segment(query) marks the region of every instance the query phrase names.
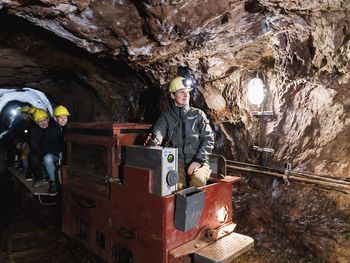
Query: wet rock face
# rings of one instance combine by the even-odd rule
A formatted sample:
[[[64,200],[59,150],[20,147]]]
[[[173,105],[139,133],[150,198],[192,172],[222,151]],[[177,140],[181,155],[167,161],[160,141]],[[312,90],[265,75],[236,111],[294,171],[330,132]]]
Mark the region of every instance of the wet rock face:
[[[193,100],[195,106],[205,109],[216,133],[216,152],[224,155],[228,158],[245,162],[257,162],[260,156],[251,146],[274,148],[274,154],[265,153],[263,163],[281,167],[285,162],[290,162],[294,171],[313,173],[349,180],[350,164],[350,88],[350,2],[346,0],[304,1],[248,0],[244,1],[228,0],[173,0],[169,1],[149,0],[132,1],[128,0],[76,0],[0,1],[0,30],[0,85],[32,86],[45,91],[57,104],[64,99],[73,110],[75,120],[153,121],[165,103],[166,85],[175,76],[179,65],[191,68],[198,84]],[[281,229],[263,228],[268,233],[283,233],[286,242],[296,241],[292,229],[303,234],[304,216],[321,217],[316,209],[324,210],[323,203],[335,208],[328,213],[339,216],[341,200],[299,186],[285,192],[286,198],[297,196],[314,203],[313,209],[282,199],[274,199],[272,194],[264,197],[270,202],[263,211],[274,211],[265,217],[272,222],[285,222],[275,226]],[[247,98],[248,81],[257,76],[263,80],[266,90],[264,103],[258,106],[250,104]],[[336,236],[332,252],[320,252],[321,257],[326,260],[332,257],[333,252],[341,258],[342,236]],[[316,253],[322,250],[307,235],[301,234],[305,244],[299,238],[297,243]],[[258,207],[265,207],[265,199],[248,198],[245,205],[254,204]],[[253,115],[253,111],[259,112],[263,109],[274,112],[272,116],[264,117]],[[317,235],[317,240],[333,240],[333,229],[326,235]],[[314,223],[305,224],[316,233],[321,226]],[[254,208],[247,215],[256,223]],[[8,29],[15,21],[17,30]],[[252,227],[247,233],[259,234]],[[284,221],[286,217],[297,218],[290,221]],[[252,190],[263,194],[261,188]],[[239,213],[239,217],[245,217],[245,213]],[[297,251],[301,247],[291,246]],[[327,229],[332,229],[330,221]],[[289,230],[281,230],[286,225]],[[288,244],[276,239],[281,244]]]

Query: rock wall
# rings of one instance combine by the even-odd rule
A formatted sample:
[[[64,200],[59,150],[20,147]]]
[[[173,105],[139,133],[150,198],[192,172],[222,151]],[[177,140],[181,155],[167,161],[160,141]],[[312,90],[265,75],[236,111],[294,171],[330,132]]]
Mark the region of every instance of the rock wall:
[[[237,188],[233,197],[234,203],[234,215],[237,220],[238,227],[237,231],[250,234],[254,237],[259,254],[249,253],[237,262],[250,262],[263,259],[262,255],[271,255],[261,262],[348,262],[350,255],[350,231],[349,216],[350,204],[349,193],[328,191],[320,187],[293,183],[288,187],[277,179],[269,179],[253,176],[246,176],[243,181]]]

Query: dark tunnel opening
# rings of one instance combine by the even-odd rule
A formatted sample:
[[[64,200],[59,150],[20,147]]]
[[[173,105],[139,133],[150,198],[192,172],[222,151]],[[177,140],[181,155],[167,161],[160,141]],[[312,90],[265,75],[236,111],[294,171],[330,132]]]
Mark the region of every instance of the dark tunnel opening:
[[[1,130],[3,131],[10,128],[14,120],[21,117],[21,108],[25,106],[32,107],[40,108],[45,110],[50,114],[52,114],[52,100],[48,97],[41,91],[26,87],[22,88],[4,87],[0,89],[0,108]]]
[[[132,68],[126,63],[115,58],[98,54],[93,54],[50,32],[27,22],[22,18],[6,14],[5,10],[0,12],[0,46],[13,51],[9,53],[7,69],[8,73],[0,79],[0,86],[31,86],[47,94],[55,104],[66,104],[73,112],[72,121],[103,121],[152,122],[159,116],[159,106],[160,90],[156,83],[152,82],[145,73]],[[9,65],[15,61],[14,67]],[[12,78],[13,74],[19,78]]]
[[[2,109],[0,112],[0,120],[1,122],[0,133],[4,131],[9,129],[17,116],[20,114],[20,108],[26,105],[28,106],[31,105],[27,103],[23,103],[19,101],[9,101]]]

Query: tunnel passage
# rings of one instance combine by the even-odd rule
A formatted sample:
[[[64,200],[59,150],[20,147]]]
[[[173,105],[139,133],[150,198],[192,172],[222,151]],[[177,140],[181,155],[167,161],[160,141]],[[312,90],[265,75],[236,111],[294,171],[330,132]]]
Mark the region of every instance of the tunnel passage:
[[[34,107],[40,109],[44,109],[48,114],[52,116],[53,112],[53,107],[51,104],[50,99],[46,97],[44,93],[37,90],[26,87],[22,88],[0,88],[0,118],[1,122],[0,127],[0,140],[4,138],[11,129],[16,120],[21,117],[22,107],[26,106],[30,107]]]

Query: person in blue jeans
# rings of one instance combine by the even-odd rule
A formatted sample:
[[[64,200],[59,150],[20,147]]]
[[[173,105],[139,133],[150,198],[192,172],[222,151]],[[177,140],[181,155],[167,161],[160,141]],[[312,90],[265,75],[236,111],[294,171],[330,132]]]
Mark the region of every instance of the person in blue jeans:
[[[64,143],[64,129],[68,121],[68,117],[70,114],[66,107],[60,105],[55,108],[53,113],[53,117],[54,118],[50,119],[49,126],[45,131],[41,143],[41,147],[44,153],[44,157],[43,158],[46,169],[49,176],[50,184],[49,189],[49,193],[53,194],[57,192],[57,187],[58,181],[56,175],[56,163],[59,159],[63,149]]]
[[[49,125],[49,117],[47,112],[43,109],[37,109],[33,115],[33,119],[35,123],[31,128],[29,132],[29,140],[28,142],[30,150],[28,158],[28,169],[26,179],[27,182],[33,180],[33,188],[39,188],[44,182],[43,175],[41,170],[41,166],[43,159],[44,153],[41,147],[41,142],[44,134]]]

